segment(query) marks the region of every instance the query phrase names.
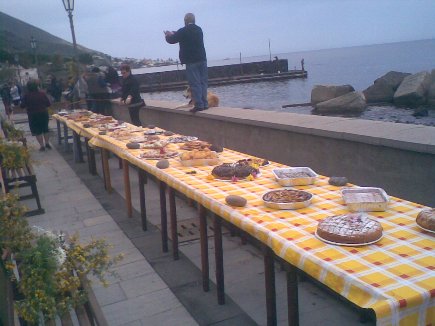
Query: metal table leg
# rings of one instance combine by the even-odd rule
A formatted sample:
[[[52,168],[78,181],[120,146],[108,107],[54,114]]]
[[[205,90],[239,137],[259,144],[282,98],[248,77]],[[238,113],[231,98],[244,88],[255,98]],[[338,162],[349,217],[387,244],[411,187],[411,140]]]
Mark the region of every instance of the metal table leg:
[[[274,256],[273,252],[270,248],[265,245],[263,245],[264,262],[265,276],[266,299],[267,319],[267,325],[272,326],[277,325],[276,302],[275,278],[274,261]]]
[[[297,273],[297,269],[293,266],[289,264],[286,264],[286,268],[287,270],[286,274],[287,282],[287,289],[288,311],[288,326],[299,326],[298,298],[298,294]]]
[[[83,157],[83,152],[82,152],[80,136],[74,131],[73,132],[73,146],[74,162],[77,163],[82,163],[84,162]]]
[[[61,133],[61,125],[59,120],[56,120],[57,136],[57,141],[58,145],[61,145],[62,138]]]
[[[64,151],[67,152],[69,151],[69,147],[68,138],[69,140],[68,132],[68,128],[66,124],[67,123],[63,123],[64,130],[63,134],[64,133],[63,139],[64,141]]]
[[[102,148],[101,149],[101,157],[102,163],[103,177],[106,191],[110,192],[109,193],[113,190],[111,185],[110,172],[108,160],[108,153],[106,149]]]

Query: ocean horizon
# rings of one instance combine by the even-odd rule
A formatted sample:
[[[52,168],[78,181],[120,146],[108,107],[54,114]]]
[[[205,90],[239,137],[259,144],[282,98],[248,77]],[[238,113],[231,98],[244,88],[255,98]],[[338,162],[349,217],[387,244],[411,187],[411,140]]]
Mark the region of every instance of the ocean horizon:
[[[276,56],[281,59],[287,59],[290,70],[295,68],[300,69],[301,61],[303,57],[308,75],[307,79],[294,79],[278,81],[261,82],[210,87],[210,90],[219,96],[221,106],[277,111],[309,113],[309,108],[291,108],[283,109],[282,105],[305,103],[310,102],[312,88],[316,85],[340,85],[347,84],[351,85],[358,91],[362,91],[373,84],[374,80],[391,71],[414,73],[435,69],[435,39],[423,40],[348,47],[287,53],[271,54],[272,58]],[[169,91],[165,92],[142,93],[143,99],[168,100],[181,102],[185,101],[181,91]],[[214,66],[240,63],[240,58],[230,58],[228,59],[208,61],[208,66]],[[242,58],[242,62],[266,61],[270,59],[269,55]],[[435,117],[431,115],[426,119],[409,122],[414,123],[423,122],[424,124],[435,125]],[[155,68],[143,68],[134,70],[136,74],[140,73],[155,72]],[[160,71],[169,70],[176,70],[177,66],[169,66],[165,67],[158,67]],[[412,116],[412,112],[404,110],[402,115]],[[371,119],[377,119],[375,115],[369,115]],[[398,109],[396,113],[402,110]]]

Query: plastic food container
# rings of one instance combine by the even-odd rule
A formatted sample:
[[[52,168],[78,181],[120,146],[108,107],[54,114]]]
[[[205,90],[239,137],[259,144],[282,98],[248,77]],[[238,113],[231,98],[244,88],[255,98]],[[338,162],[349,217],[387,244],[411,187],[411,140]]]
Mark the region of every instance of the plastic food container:
[[[277,182],[283,186],[292,186],[309,185],[314,183],[317,176],[318,176],[311,168],[307,167],[292,167],[290,168],[281,168],[273,169],[273,173]],[[298,173],[304,173],[308,176],[297,176]],[[291,175],[295,175],[294,177]]]
[[[348,207],[350,211],[355,212],[380,211],[384,211],[387,210],[389,198],[385,191],[381,188],[367,187],[359,187],[357,188],[346,188],[341,191],[343,199],[345,203]]]
[[[311,202],[313,195],[310,193],[304,191],[285,189],[283,190],[277,190],[266,192],[262,197],[264,204],[268,207],[276,209],[299,209],[307,207],[311,204]],[[297,195],[305,197],[304,200],[298,201],[285,200],[281,201],[274,201],[267,199],[270,197],[271,193],[272,195],[283,191],[292,192]]]

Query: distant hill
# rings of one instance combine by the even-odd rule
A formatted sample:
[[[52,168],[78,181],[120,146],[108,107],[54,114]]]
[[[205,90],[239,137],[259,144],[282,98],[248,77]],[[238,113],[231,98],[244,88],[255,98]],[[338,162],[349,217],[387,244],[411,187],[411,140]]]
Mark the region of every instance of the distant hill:
[[[30,44],[30,40],[33,35],[37,42],[37,53],[49,55],[57,54],[69,57],[74,55],[73,44],[49,33],[41,29],[10,16],[0,11],[0,50],[10,53],[16,53],[31,52]],[[106,56],[106,54],[77,45],[79,53],[85,53],[96,54]]]

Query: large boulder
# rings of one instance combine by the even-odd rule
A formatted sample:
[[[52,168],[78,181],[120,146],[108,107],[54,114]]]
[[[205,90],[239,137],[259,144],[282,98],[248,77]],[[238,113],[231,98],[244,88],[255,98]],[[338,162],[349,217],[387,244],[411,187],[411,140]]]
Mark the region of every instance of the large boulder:
[[[405,77],[404,79],[398,88],[394,95],[394,103],[399,106],[405,106],[416,107],[426,103],[426,97],[431,81],[431,74],[425,71]]]
[[[386,74],[380,77],[374,81],[374,84],[369,87],[365,90],[363,92],[365,96],[367,103],[393,102],[393,97],[395,92],[405,77],[406,77],[412,74],[401,72],[391,71]]]
[[[382,79],[378,79],[375,83],[363,91],[367,103],[392,102],[395,91],[391,85],[386,81]]]
[[[332,99],[354,91],[354,88],[350,85],[315,85],[311,93],[311,103],[312,105]]]
[[[359,92],[354,91],[349,93],[348,93],[338,97],[319,103],[315,104],[315,109],[320,113],[351,113],[362,112],[367,106],[365,98],[363,94]]]
[[[402,82],[404,78],[412,74],[394,71],[391,71],[386,74],[380,77],[374,81],[374,85],[380,82],[389,85],[395,92],[399,86]]]
[[[431,84],[429,87],[427,95],[427,104],[432,107],[435,107],[435,70],[434,68],[431,72]]]

